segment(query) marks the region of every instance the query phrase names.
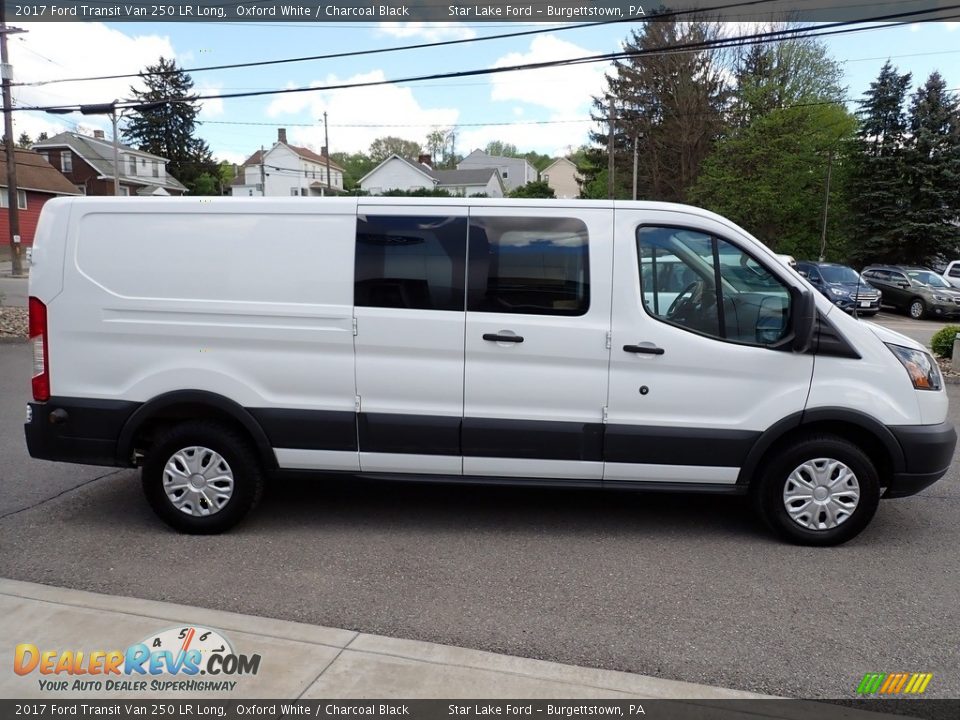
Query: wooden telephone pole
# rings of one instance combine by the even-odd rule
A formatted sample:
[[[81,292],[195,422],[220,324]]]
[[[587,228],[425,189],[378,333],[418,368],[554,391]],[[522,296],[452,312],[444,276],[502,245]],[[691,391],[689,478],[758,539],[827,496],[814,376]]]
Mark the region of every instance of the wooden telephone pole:
[[[16,276],[23,273],[21,254],[17,179],[16,174],[16,158],[13,133],[11,89],[12,71],[8,58],[7,35],[26,31],[8,27],[6,23],[6,3],[0,1],[0,62],[2,62],[2,90],[7,173],[8,209],[12,274]]]

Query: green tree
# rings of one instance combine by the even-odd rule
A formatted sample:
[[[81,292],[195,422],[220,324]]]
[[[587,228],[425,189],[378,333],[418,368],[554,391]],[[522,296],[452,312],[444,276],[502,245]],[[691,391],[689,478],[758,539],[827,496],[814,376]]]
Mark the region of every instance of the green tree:
[[[483,151],[488,155],[502,157],[523,157],[514,144],[508,143],[502,141],[496,140],[487,143]]]
[[[735,91],[732,102],[732,115],[736,126],[741,127],[774,110],[805,103],[827,101],[843,103],[845,89],[841,84],[843,72],[840,64],[829,55],[826,45],[817,38],[788,38],[775,43],[750,45],[737,55],[735,70]],[[793,25],[788,23],[773,23],[766,28],[772,32],[788,29]]]
[[[352,153],[338,152],[331,154],[330,158],[344,169],[344,176],[343,181],[345,190],[351,191],[358,187],[359,180],[376,167],[377,163],[364,153]]]
[[[33,142],[31,138],[28,133],[22,132],[20,135],[16,144],[16,147],[24,149],[28,149],[32,147]]]
[[[156,65],[148,66],[141,76],[146,90],[131,87],[131,96],[143,107],[129,115],[122,132],[124,140],[142,150],[168,159],[167,171],[186,186],[191,194],[203,194],[212,187],[209,179],[217,177],[218,171],[206,142],[194,135],[199,111],[191,77],[176,65],[176,61],[161,57]]]
[[[928,265],[955,257],[960,243],[960,148],[960,102],[955,94],[948,92],[945,80],[935,71],[912,97],[909,113],[909,136],[905,150],[906,188],[908,203],[903,229],[902,244],[910,262]]]
[[[853,157],[849,187],[853,241],[850,260],[859,265],[875,262],[915,262],[902,242],[905,234],[905,218],[908,208],[906,177],[906,140],[908,128],[904,105],[911,78],[909,73],[901,74],[887,61],[859,104],[860,129],[857,134],[856,151]]]
[[[607,132],[594,133],[590,139],[606,148],[608,142],[610,97],[615,107],[614,138],[616,197],[631,197],[634,147],[638,150],[638,197],[656,200],[685,201],[689,190],[698,177],[701,164],[725,126],[723,116],[727,103],[727,90],[720,58],[714,50],[705,49],[680,53],[638,54],[614,62],[613,70],[606,75],[607,91],[603,97],[594,97],[595,121],[607,126]],[[645,23],[624,42],[624,50],[634,52],[663,49],[686,43],[708,43],[718,38],[721,24],[694,20],[665,19]]]
[[[389,157],[394,154],[406,159],[416,161],[421,152],[421,147],[420,143],[393,136],[385,136],[374,140],[369,149],[368,155],[373,162],[378,164]]]
[[[509,193],[508,197],[513,198],[555,198],[554,190],[544,181],[534,181],[518,187],[513,190]]]
[[[754,118],[750,125],[718,143],[716,150],[704,163],[702,173],[691,193],[693,202],[727,217],[741,225],[774,250],[800,257],[819,257],[827,173],[831,174],[827,249],[833,259],[845,259],[847,223],[842,191],[846,172],[845,151],[856,130],[856,120],[841,104],[834,105],[791,107],[772,111]]]

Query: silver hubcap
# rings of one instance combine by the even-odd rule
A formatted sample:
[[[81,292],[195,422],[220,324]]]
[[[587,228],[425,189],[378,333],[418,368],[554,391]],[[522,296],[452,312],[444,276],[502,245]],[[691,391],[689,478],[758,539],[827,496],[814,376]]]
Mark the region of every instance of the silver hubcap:
[[[789,516],[799,525],[810,530],[828,530],[836,527],[850,518],[859,504],[860,490],[856,476],[850,468],[838,460],[827,458],[818,458],[803,463],[790,473],[784,486],[783,501]]]
[[[915,318],[920,318],[923,313],[923,306],[920,302],[916,302],[911,305],[910,312],[911,316]]]
[[[219,512],[231,499],[234,488],[234,475],[229,465],[221,455],[205,447],[194,446],[181,449],[171,456],[164,467],[163,482],[165,494],[174,507],[186,514],[193,516],[208,516]]]

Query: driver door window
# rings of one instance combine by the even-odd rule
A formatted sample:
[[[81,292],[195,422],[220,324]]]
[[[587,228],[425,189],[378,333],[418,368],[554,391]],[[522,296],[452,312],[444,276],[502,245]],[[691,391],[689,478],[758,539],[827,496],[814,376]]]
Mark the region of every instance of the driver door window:
[[[646,226],[637,229],[637,243],[643,304],[646,311],[658,320],[695,333],[744,344],[769,345],[781,340],[788,333],[790,304],[789,289],[751,256],[728,242],[704,233],[678,228]]]

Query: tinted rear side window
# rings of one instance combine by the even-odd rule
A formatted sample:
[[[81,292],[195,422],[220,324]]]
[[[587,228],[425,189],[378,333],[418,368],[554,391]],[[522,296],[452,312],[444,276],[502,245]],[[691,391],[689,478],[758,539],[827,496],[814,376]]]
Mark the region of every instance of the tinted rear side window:
[[[517,217],[470,217],[468,311],[485,312],[573,316],[585,314],[589,307],[589,260],[587,227],[581,220],[573,218]]]
[[[357,227],[355,270],[355,306],[463,311],[467,222],[465,217],[401,216],[359,216]]]

